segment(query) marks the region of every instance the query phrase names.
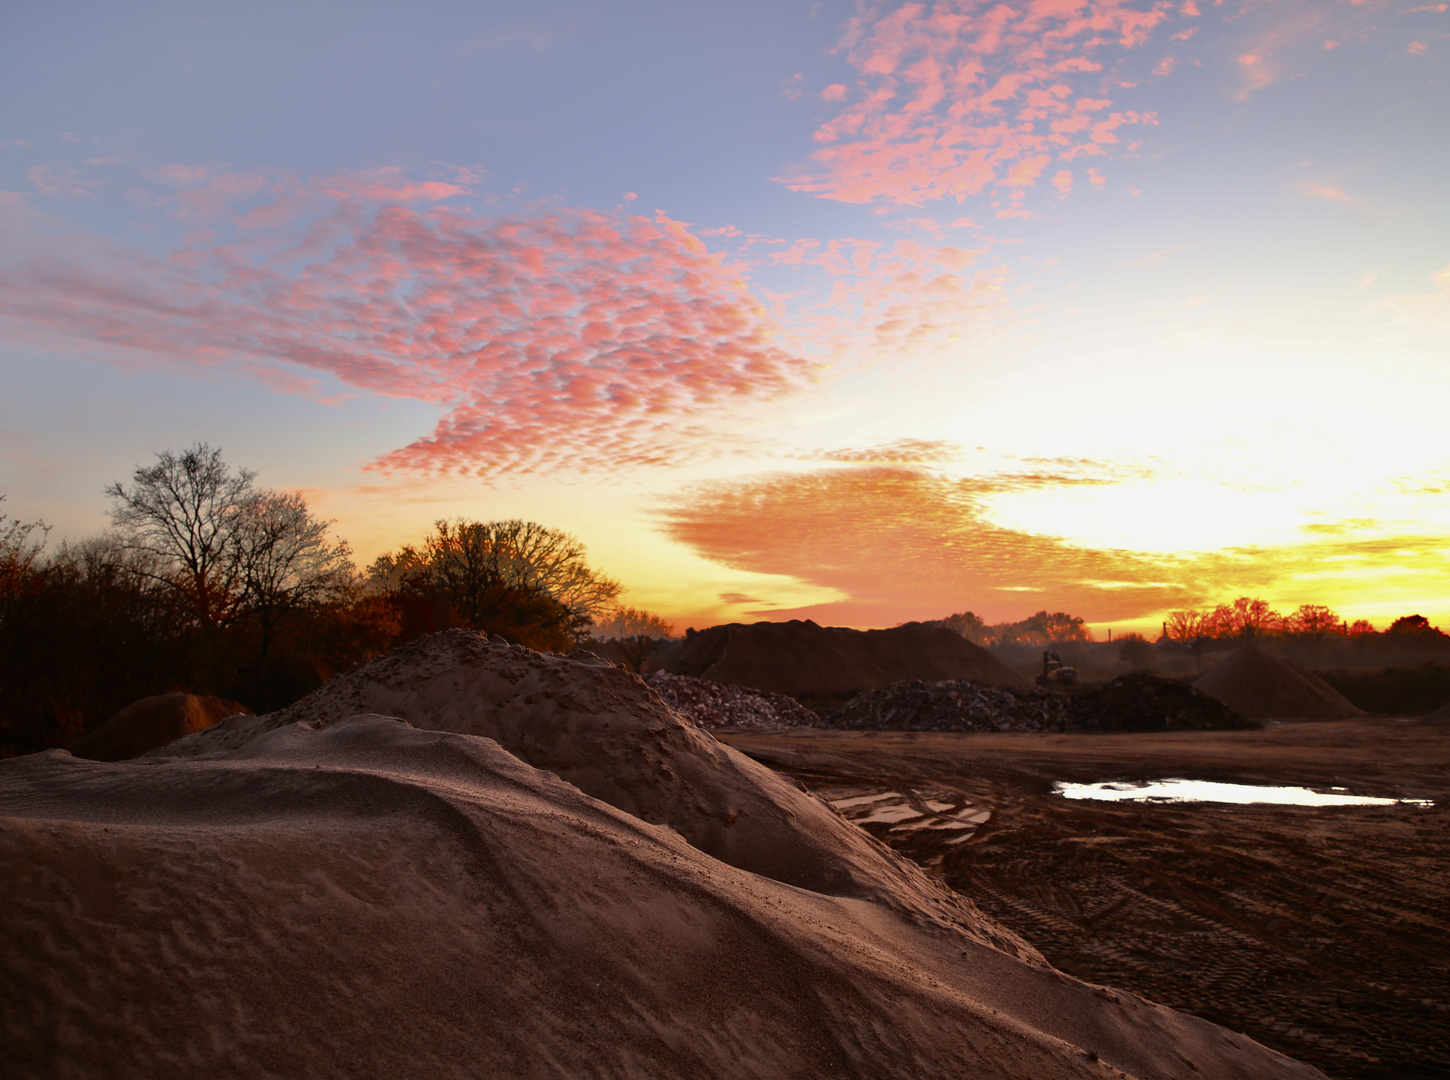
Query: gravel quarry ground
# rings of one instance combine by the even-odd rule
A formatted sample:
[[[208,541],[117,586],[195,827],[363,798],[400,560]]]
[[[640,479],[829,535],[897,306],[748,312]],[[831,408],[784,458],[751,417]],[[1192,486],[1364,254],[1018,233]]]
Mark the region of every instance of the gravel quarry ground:
[[[1450,1078],[1450,724],[1380,719],[1272,723],[1263,731],[1091,735],[1085,734],[799,731],[716,733],[724,742],[797,779],[1037,947],[1055,967],[1085,980],[1122,988],[1224,1025],[1341,1079]],[[1054,782],[1144,781],[1170,777],[1345,789],[1354,794],[1434,801],[1433,807],[1407,805],[1338,807],[1071,801],[1053,792]]]

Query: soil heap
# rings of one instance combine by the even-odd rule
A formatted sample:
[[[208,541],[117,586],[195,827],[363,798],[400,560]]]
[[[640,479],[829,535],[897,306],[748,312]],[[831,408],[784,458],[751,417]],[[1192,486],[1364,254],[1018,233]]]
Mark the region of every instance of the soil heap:
[[[1237,650],[1194,682],[1193,688],[1215,698],[1247,717],[1254,719],[1340,719],[1367,715],[1319,677],[1285,660],[1275,657],[1255,646],[1250,645]]]
[[[203,730],[234,714],[250,714],[250,710],[237,701],[210,696],[176,692],[143,698],[123,709],[70,746],[68,752],[77,757],[110,762],[134,758],[168,744],[189,734]]]
[[[890,629],[862,631],[837,627],[822,627],[809,620],[782,623],[727,624],[688,635],[679,658],[670,668],[676,673],[788,695],[795,698],[843,696],[905,680],[967,679],[988,686],[1028,687],[1032,681],[985,650],[948,629],[913,623]]]
[[[1102,686],[1073,695],[1071,702],[1072,721],[1075,727],[1091,731],[1149,732],[1203,730],[1258,730],[1262,725],[1244,716],[1215,698],[1176,681],[1142,673],[1132,673],[1114,679]]]
[[[825,726],[848,730],[884,730],[952,732],[1062,731],[1071,723],[1070,707],[1064,695],[1032,686],[1021,689],[984,685],[965,680],[945,680],[939,681],[905,680],[859,694],[825,719]]]
[[[821,803],[673,714],[638,678],[592,659],[542,656],[458,631],[433,636],[331,683],[279,715],[233,718],[136,761],[99,764],[56,750],[0,762],[0,872],[7,884],[0,958],[1,1031],[11,1075],[429,1077],[437,1076],[795,1078],[852,1076],[934,1078],[1216,1077],[1234,1080],[1322,1077],[1315,1071],[1209,1022],[1056,973],[1030,948]],[[417,717],[415,723],[354,708],[371,700]]]
[[[765,730],[821,725],[816,714],[788,696],[657,671],[645,680],[673,710],[702,726]]]

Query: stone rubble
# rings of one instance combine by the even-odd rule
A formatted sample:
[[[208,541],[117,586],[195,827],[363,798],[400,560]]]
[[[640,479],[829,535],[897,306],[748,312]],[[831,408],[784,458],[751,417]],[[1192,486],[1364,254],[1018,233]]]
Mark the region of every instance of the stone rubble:
[[[757,730],[767,730],[821,725],[820,717],[786,695],[658,671],[647,677],[647,683],[671,708],[703,727],[727,727]]]
[[[825,720],[825,726],[847,730],[885,730],[959,732],[1016,732],[1061,731],[1070,726],[1071,712],[1066,696],[1039,688],[1018,689],[983,685],[966,680],[923,681],[905,680],[857,695]]]

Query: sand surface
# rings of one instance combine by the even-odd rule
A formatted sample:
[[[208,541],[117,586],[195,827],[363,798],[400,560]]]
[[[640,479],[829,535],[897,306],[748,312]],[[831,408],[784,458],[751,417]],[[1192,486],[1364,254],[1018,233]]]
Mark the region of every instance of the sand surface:
[[[1118,735],[849,733],[845,732],[721,733],[721,738],[786,770],[826,797],[859,798],[886,791],[929,795],[963,821],[971,809],[991,813],[963,843],[948,843],[961,832],[867,826],[1037,946],[1053,965],[1080,977],[1119,986],[1211,1019],[1345,1079],[1450,1077],[1450,748],[1450,730],[1442,723],[1354,719],[1269,725],[1264,731]],[[1355,794],[1436,800],[1434,809],[1391,807],[1302,808],[1281,806],[1155,805],[1069,801],[1052,794],[1053,781],[1149,780],[1176,776],[1241,783],[1345,787]]]
[[[452,638],[278,717],[231,719],[162,753],[123,763],[94,763],[57,750],[0,763],[0,941],[0,1055],[15,1076],[682,1077],[1167,1077],[1281,1078],[1320,1074],[1211,1023],[1058,973],[944,886],[791,783],[667,713],[639,705],[643,685],[615,669]],[[426,729],[374,713],[347,713],[347,700],[387,694],[437,723],[490,725],[519,749],[476,733]],[[767,838],[802,861],[759,854]],[[559,767],[546,771],[523,760],[524,750]]]

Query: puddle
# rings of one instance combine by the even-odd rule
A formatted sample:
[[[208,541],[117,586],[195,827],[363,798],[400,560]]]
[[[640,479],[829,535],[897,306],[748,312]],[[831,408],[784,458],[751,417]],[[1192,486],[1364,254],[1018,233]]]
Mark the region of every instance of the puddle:
[[[1106,782],[1090,784],[1059,782],[1054,785],[1054,791],[1068,798],[1113,801],[1182,802],[1209,802],[1243,804],[1275,804],[1305,806],[1340,806],[1345,805],[1378,806],[1401,805],[1433,807],[1433,800],[1383,798],[1348,794],[1343,787],[1321,792],[1302,787],[1284,786],[1262,786],[1172,778],[1144,783],[1124,782]]]

